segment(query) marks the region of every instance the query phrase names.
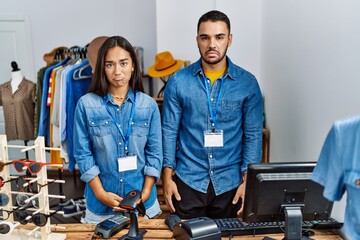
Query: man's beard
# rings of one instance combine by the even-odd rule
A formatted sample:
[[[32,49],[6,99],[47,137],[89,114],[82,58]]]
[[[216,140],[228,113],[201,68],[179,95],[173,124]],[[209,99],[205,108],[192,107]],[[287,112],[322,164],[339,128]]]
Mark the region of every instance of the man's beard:
[[[228,48],[226,48],[223,54],[224,55],[222,55],[217,59],[213,60],[209,60],[205,59],[203,54],[200,52],[201,58],[204,62],[210,65],[214,65],[220,62],[225,58],[227,51]],[[200,49],[198,50],[200,51]],[[209,49],[208,51],[210,51]],[[206,52],[205,53],[206,55]]]

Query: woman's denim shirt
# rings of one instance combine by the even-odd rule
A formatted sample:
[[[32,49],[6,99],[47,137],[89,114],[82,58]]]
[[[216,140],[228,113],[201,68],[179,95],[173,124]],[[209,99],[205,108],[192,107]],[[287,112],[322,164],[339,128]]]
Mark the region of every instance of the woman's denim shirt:
[[[145,176],[154,176],[158,180],[160,175],[162,160],[161,123],[159,110],[157,104],[153,98],[141,92],[136,92],[136,104],[129,141],[129,154],[136,154],[137,158],[137,170],[133,170],[122,172],[118,172],[118,158],[124,156],[125,152],[124,143],[124,139],[109,113],[110,112],[121,126],[123,133],[127,132],[132,105],[134,104],[134,97],[133,92],[130,88],[127,98],[122,106],[115,104],[113,99],[110,94],[103,98],[93,93],[88,93],[79,99],[75,112],[74,135],[74,155],[78,166],[81,172],[81,180],[87,183],[85,189],[85,195],[88,207],[91,212],[101,215],[112,214],[113,210],[102,203],[97,199],[88,183],[95,177],[99,176],[105,191],[112,192],[122,197],[129,192],[134,189],[142,191]],[[144,204],[146,208],[151,207],[157,200],[156,187],[154,184],[149,198]]]
[[[260,162],[262,151],[262,95],[256,78],[250,73],[235,65],[227,57],[228,69],[225,75],[216,120],[216,130],[223,130],[223,147],[204,147],[204,130],[211,130],[210,115],[203,72],[201,68],[201,60],[175,73],[168,81],[164,95],[162,124],[163,134],[164,162],[163,167],[169,167],[174,169],[178,177],[189,186],[197,191],[205,193],[211,179],[216,195],[218,195],[238,187],[242,181],[242,173],[246,173],[249,162]],[[206,83],[209,89],[212,109],[214,109],[219,95],[221,80],[217,79],[213,86],[208,79]]]

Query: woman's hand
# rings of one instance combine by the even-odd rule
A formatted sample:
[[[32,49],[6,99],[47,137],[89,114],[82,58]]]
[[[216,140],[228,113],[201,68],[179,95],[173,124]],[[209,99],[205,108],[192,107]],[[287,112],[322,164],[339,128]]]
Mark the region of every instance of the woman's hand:
[[[90,186],[94,193],[96,198],[104,204],[109,207],[114,209],[118,210],[117,208],[122,200],[123,198],[114,193],[105,191],[103,187],[99,177],[97,176],[89,182],[89,186]]]

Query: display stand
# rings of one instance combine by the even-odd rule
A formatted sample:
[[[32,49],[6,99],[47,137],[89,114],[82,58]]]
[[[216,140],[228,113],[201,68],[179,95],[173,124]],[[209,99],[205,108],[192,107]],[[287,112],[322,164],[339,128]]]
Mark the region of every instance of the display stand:
[[[39,208],[34,210],[34,214],[39,213],[43,213],[47,215],[51,214],[54,211],[49,209],[49,198],[57,198],[64,199],[66,196],[54,195],[49,195],[47,183],[49,179],[47,177],[47,169],[45,165],[30,181],[30,183],[35,182],[44,185],[38,193],[25,193],[32,196],[24,202],[29,202],[38,197],[39,204]],[[21,152],[26,152],[30,150],[35,150],[35,161],[45,163],[46,161],[46,150],[61,150],[58,148],[53,148],[45,147],[44,138],[40,136],[36,138],[33,146],[24,146],[8,145],[6,135],[0,135],[0,161],[7,163],[12,160],[8,160],[8,148],[21,148]],[[42,227],[35,226],[32,230],[23,230],[21,234],[27,234],[28,239],[55,240],[63,240],[66,238],[66,234],[56,233],[52,233],[51,230],[50,219],[48,219],[46,225]],[[11,184],[5,184],[1,189],[0,193],[6,193],[9,197],[9,203],[2,208],[10,211],[17,207],[12,203],[12,194],[18,194],[22,192],[11,191]],[[5,166],[2,172],[0,173],[4,180],[8,180],[11,178],[9,168],[9,166]],[[20,230],[15,229],[11,235],[7,236],[10,239],[14,240],[24,238],[19,234]],[[12,213],[7,221],[14,222],[13,214]],[[58,167],[62,167],[62,164],[52,164],[52,166]],[[56,180],[53,182],[64,183],[64,180]],[[18,222],[14,224],[18,227]],[[38,238],[40,234],[41,238]],[[58,213],[63,213],[59,211]]]

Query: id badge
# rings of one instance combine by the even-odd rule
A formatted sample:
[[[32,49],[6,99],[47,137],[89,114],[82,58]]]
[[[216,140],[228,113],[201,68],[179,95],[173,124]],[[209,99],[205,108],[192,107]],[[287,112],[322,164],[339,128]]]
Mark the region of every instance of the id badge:
[[[121,172],[132,170],[136,170],[137,168],[137,156],[135,155],[131,155],[127,156],[118,158],[118,171]]]
[[[205,131],[204,132],[204,147],[223,147],[223,132],[222,130],[211,132],[213,131],[207,130]]]

